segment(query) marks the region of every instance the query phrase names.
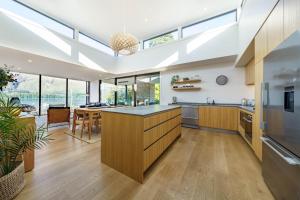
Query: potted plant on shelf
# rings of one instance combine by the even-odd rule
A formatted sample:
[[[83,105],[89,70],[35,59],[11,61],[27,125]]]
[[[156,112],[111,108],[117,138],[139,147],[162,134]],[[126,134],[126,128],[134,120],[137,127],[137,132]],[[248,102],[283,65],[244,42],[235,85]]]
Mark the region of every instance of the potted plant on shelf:
[[[26,150],[39,149],[48,143],[50,139],[43,128],[39,128],[36,130],[34,125],[29,126],[28,124],[22,123],[20,119],[15,115],[16,109],[15,105],[11,103],[9,98],[7,98],[2,94],[0,92],[0,200],[9,200],[13,198],[23,189],[24,185],[24,164],[22,160],[22,155]]]
[[[7,83],[14,82],[16,81],[14,74],[11,73],[8,69],[6,65],[4,65],[4,68],[0,68],[0,91],[2,91],[4,87],[5,87],[9,84]]]
[[[179,80],[179,75],[174,75],[171,80],[171,85],[172,85]]]

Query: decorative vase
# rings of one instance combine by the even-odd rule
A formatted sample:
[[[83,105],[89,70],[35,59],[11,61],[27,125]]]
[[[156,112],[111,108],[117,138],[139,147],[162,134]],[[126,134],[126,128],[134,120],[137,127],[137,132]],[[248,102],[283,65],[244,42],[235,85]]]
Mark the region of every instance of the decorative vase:
[[[1,177],[0,180],[0,199],[3,200],[10,200],[14,198],[17,194],[19,194],[24,187],[25,183],[24,176],[24,162],[21,162],[13,171],[8,174]]]

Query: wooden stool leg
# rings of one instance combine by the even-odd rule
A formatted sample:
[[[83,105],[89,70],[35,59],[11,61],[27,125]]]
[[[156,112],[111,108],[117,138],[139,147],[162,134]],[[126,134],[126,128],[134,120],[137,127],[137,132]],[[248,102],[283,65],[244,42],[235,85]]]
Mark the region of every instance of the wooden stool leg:
[[[91,132],[92,124],[89,124],[89,140],[91,140]]]
[[[74,136],[75,134],[76,124],[75,126],[73,123],[72,128],[72,132]]]
[[[81,129],[81,136],[80,136],[82,139],[84,127],[84,123],[83,122]]]

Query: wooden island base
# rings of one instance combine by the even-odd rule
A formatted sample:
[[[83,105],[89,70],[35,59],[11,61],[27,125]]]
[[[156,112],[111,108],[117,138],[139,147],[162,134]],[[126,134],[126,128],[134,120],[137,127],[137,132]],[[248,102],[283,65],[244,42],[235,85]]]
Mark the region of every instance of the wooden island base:
[[[181,108],[177,106],[156,106],[153,113],[148,114],[154,106],[145,107],[145,109],[149,109],[146,113],[140,112],[142,108],[133,108],[125,112],[122,108],[107,109],[102,111],[102,123],[101,156],[101,161],[105,164],[126,175],[141,183],[143,182],[145,172],[172,143],[175,139],[181,135]],[[130,112],[135,109],[138,109],[139,112]]]

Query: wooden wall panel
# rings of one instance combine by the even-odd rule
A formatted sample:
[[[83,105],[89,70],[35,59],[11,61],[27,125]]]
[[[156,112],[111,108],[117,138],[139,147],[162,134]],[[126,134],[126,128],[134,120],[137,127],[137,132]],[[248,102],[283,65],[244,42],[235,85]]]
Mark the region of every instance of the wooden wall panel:
[[[267,30],[267,34],[268,52],[272,51],[275,47],[276,47],[282,42],[284,37],[283,38],[284,31],[283,27],[284,27],[283,23],[284,19],[283,10],[283,0],[282,0],[278,2],[278,3],[271,13],[266,21]]]
[[[268,53],[268,49],[267,36],[268,36],[267,31],[268,31],[266,26],[262,26],[258,33],[257,34],[255,38],[255,63],[257,63],[263,59],[267,54]]]
[[[286,38],[289,36],[300,27],[300,0],[284,0],[284,38]]]
[[[144,181],[143,180],[143,150],[144,152],[143,142],[144,118],[141,116],[130,115],[114,113],[106,112],[102,112],[101,154],[101,161],[111,167],[115,169],[140,182]]]

